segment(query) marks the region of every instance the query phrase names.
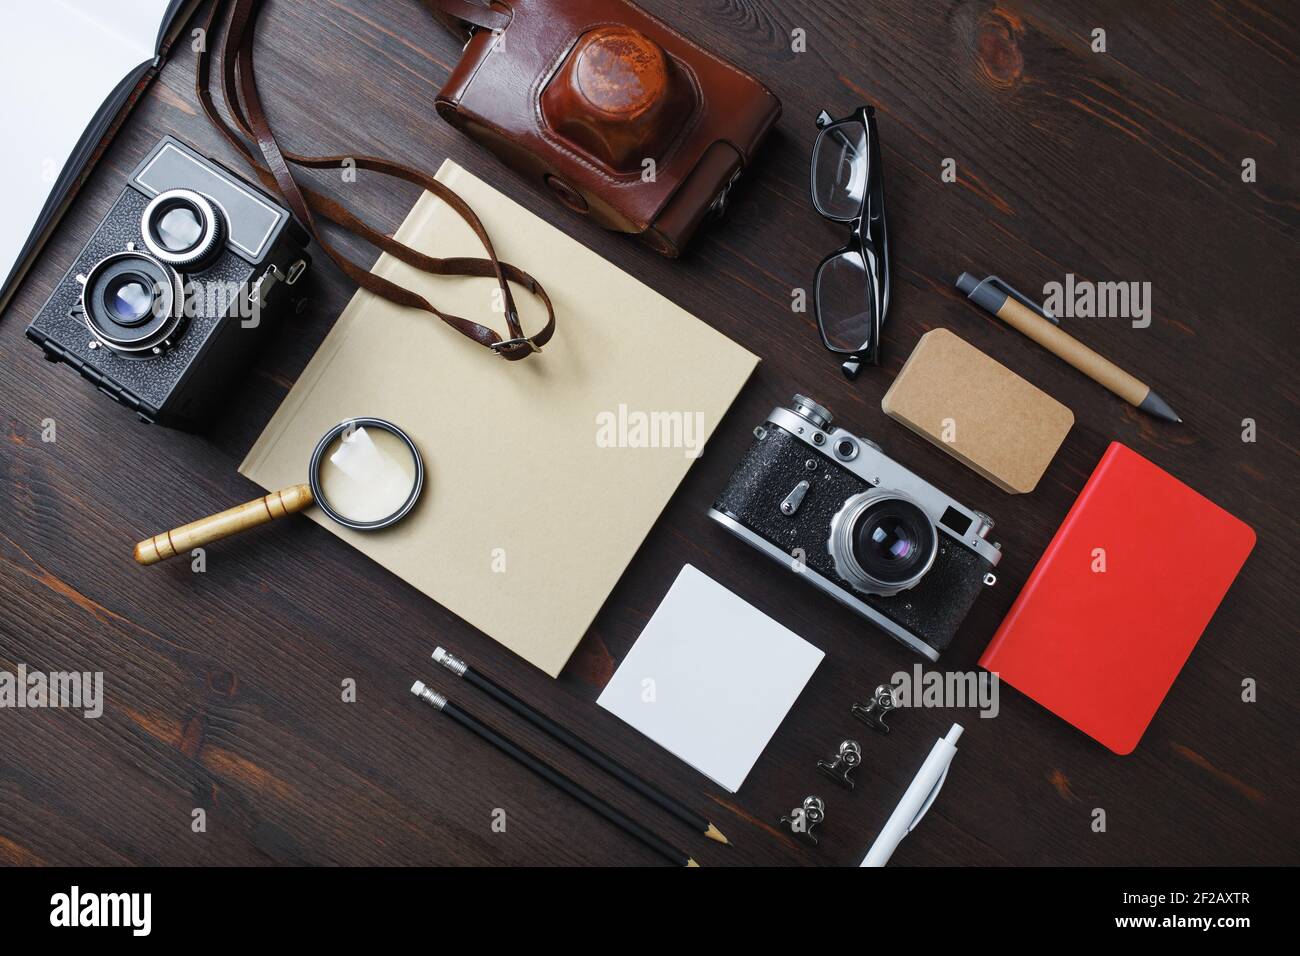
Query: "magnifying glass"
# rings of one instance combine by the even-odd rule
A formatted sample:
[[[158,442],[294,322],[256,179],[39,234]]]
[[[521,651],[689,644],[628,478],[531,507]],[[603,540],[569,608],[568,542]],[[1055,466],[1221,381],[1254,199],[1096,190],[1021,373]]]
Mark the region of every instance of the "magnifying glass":
[[[379,530],[393,525],[411,513],[424,487],[424,463],[413,440],[397,426],[381,418],[351,418],[331,428],[320,440],[311,457],[307,484],[295,485],[139,542],[133,551],[136,562],[149,565],[316,505],[334,522],[357,531]]]

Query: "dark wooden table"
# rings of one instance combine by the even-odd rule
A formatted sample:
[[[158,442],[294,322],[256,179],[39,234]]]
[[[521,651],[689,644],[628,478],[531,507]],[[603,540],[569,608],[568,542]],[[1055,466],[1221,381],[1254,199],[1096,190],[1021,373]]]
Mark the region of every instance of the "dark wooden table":
[[[694,38],[755,70],[784,101],[785,115],[721,225],[676,263],[567,214],[434,116],[432,100],[460,50],[413,0],[273,0],[258,35],[260,81],[283,139],[303,151],[371,150],[434,168],[449,155],[761,356],[762,365],[667,508],[559,680],[552,681],[311,523],[299,519],[210,549],[208,570],[134,567],[129,548],[141,534],[254,496],[235,468],[354,291],[332,266],[317,268],[313,305],[268,347],[209,434],[197,436],[140,425],[69,371],[46,364],[22,332],[152,142],[169,131],[235,166],[235,157],[196,110],[189,51],[176,55],[117,137],[0,325],[0,669],[104,671],[108,705],[98,721],[60,710],[0,710],[0,862],[56,864],[655,864],[656,857],[409,696],[414,676],[447,689],[694,854],[704,864],[856,864],[934,740],[955,718],[968,728],[942,800],[895,856],[897,864],[1293,864],[1300,855],[1297,770],[1297,336],[1297,13],[1290,4],[892,2],[749,0],[646,4]],[[849,719],[848,705],[916,657],[723,533],[704,514],[763,415],[799,390],[820,398],[840,419],[964,501],[994,515],[1007,557],[942,664],[969,671],[1109,441],[1123,441],[1250,523],[1259,543],[1134,755],[1117,757],[1010,689],[995,720],[958,710],[902,712],[886,738]],[[686,561],[824,649],[826,659],[737,795],[727,794],[599,709],[593,702]],[[1034,494],[1007,496],[884,417],[878,402],[922,332],[945,325],[1070,406],[1078,421]],[[790,299],[844,232],[814,215],[806,191],[816,112],[844,115],[862,102],[877,104],[886,168],[895,275],[884,366],[849,384]],[[1154,321],[1142,330],[1121,319],[1074,320],[1079,338],[1149,379],[1187,420],[1176,427],[1147,418],[959,298],[951,284],[960,271],[997,272],[1032,290],[1064,277],[1151,282]],[[433,668],[428,653],[443,643],[708,814],[735,842],[731,849],[699,839]],[[416,197],[412,189],[362,174],[348,196],[376,222],[395,227]],[[830,801],[822,848],[803,849],[775,821],[811,791]],[[864,741],[863,784],[846,796],[813,772],[843,736]],[[792,30],[806,30],[807,52],[791,51]],[[1258,701],[1242,702],[1243,680],[1257,681]],[[1106,53],[1092,52],[1093,29],[1105,29]],[[41,441],[43,420],[56,421],[57,442]],[[344,680],[356,681],[357,702],[341,702]],[[494,809],[506,810],[506,832],[492,831]],[[942,180],[944,159],[956,160],[956,182]],[[1243,419],[1254,420],[1258,440],[1243,442]],[[1243,182],[1244,159],[1256,161],[1257,181]],[[1094,809],[1106,811],[1106,832],[1093,832]]]

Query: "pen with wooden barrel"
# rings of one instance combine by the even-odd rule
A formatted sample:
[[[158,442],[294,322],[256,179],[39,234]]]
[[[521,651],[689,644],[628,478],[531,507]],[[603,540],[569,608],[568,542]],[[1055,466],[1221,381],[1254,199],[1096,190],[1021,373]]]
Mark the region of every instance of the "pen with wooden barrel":
[[[676,865],[686,867],[699,867],[694,860],[612,806],[534,755],[515,744],[501,734],[420,681],[416,681],[411,688],[412,693],[424,702],[460,724],[633,837]]]
[[[1054,316],[995,275],[979,280],[967,273],[961,273],[956,282],[957,288],[973,302],[1062,359],[1138,409],[1166,421],[1177,422],[1183,421],[1152,388],[1061,330]]]
[[[704,835],[717,842],[729,844],[728,840],[716,826],[700,815],[627,768],[544,715],[485,675],[481,674],[443,648],[438,646],[432,655],[433,659],[454,674],[477,687],[520,716],[596,765],[607,771],[628,786]]]

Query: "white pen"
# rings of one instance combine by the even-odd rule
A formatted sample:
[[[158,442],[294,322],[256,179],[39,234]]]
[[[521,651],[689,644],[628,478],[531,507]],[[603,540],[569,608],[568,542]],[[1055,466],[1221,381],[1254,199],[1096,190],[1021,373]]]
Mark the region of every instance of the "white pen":
[[[860,865],[862,867],[884,867],[903,838],[917,826],[936,798],[945,780],[950,764],[957,751],[955,745],[963,731],[962,725],[954,723],[945,737],[937,741],[883,829]]]

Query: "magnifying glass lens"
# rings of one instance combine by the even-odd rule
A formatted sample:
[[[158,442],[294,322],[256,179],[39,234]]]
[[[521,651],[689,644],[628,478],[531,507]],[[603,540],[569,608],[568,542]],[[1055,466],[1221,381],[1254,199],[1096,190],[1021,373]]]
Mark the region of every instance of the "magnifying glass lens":
[[[341,431],[327,446],[319,458],[319,485],[325,502],[319,502],[348,525],[376,527],[391,523],[405,514],[413,503],[421,479],[419,466],[412,447],[403,437],[378,427],[369,428],[359,424]]]

